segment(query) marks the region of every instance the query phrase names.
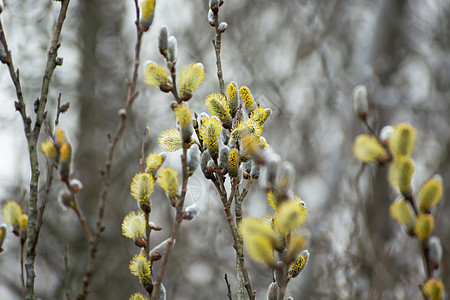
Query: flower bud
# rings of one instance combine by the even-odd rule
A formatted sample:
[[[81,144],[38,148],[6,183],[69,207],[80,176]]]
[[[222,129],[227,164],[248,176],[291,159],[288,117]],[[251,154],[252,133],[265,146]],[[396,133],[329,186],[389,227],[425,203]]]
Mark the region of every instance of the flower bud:
[[[76,193],[82,190],[83,189],[83,185],[81,181],[77,179],[71,179],[69,183],[74,193]]]
[[[215,24],[215,17],[213,12],[210,8],[208,11],[208,17],[207,15],[208,23],[212,26],[216,25]]]
[[[443,250],[442,247],[439,237],[435,236],[433,236],[429,238],[428,243],[428,248],[429,250],[428,255],[432,269],[438,269],[442,261]]]
[[[211,160],[212,163],[211,157],[209,153],[209,151],[205,150],[201,155],[201,168],[202,172],[207,179],[209,179],[213,178],[213,174],[208,169],[208,165]]]
[[[436,278],[431,278],[423,285],[422,290],[427,299],[432,300],[439,300],[443,299],[444,293],[444,286],[441,280]]]
[[[165,25],[163,25],[160,30],[158,40],[158,44],[160,53],[167,59],[168,51],[168,35],[169,37],[168,27]]]
[[[151,256],[155,254],[159,254],[159,255],[163,256],[164,252],[167,248],[169,239],[167,239],[165,240],[156,246],[150,251],[149,256]],[[173,245],[171,246],[174,246],[176,241],[175,242],[175,238],[173,241]]]
[[[393,126],[387,125],[381,129],[380,134],[379,136],[382,143],[386,145],[388,144],[389,139],[391,135],[394,130]]]
[[[256,163],[253,163],[252,166],[250,175],[252,180],[256,180],[258,179],[260,175],[261,165]]]
[[[72,194],[68,191],[64,189],[61,189],[58,194],[57,200],[60,206],[63,210],[65,210],[73,208],[75,204],[74,201]]]
[[[191,114],[187,106],[186,106],[182,104],[176,106],[174,110],[176,118],[181,128],[180,130],[182,142],[189,144],[191,140],[191,137],[193,133]]]
[[[238,154],[238,150],[235,148],[233,148],[230,152],[228,159],[228,168],[229,174],[231,178],[236,178],[238,177],[239,163]]]
[[[294,278],[296,277],[303,271],[307,264],[309,260],[310,254],[308,250],[303,250],[297,257],[297,258],[292,264],[289,270],[288,275],[289,273],[289,278]]]
[[[389,142],[389,147],[391,152],[394,157],[401,156],[410,156],[413,152],[415,147],[417,135],[416,131],[414,127],[407,123],[402,123],[394,126],[394,129],[390,137]]]
[[[228,171],[228,162],[229,154],[230,150],[228,146],[223,146],[220,151],[219,159],[219,163],[218,166],[221,172],[225,175]]]
[[[414,226],[414,232],[419,239],[420,241],[424,242],[429,236],[433,230],[434,228],[434,219],[432,215],[428,214],[420,214],[417,219]]]
[[[280,195],[286,194],[289,187],[292,181],[294,181],[295,171],[294,166],[289,162],[286,161],[281,164],[280,170],[277,176],[276,183],[277,181],[277,185],[276,187]]]
[[[178,203],[179,198],[178,189],[178,182],[177,173],[175,170],[168,168],[161,168],[158,174],[158,178],[157,180],[160,185],[165,191],[168,197],[171,202],[172,206],[176,206]]]
[[[416,216],[413,209],[410,204],[410,203],[404,200],[402,196],[399,196],[390,206],[390,213],[392,217],[393,218],[400,224],[404,226],[408,231],[412,229],[416,221]]]
[[[276,282],[272,282],[269,286],[267,290],[267,292],[266,296],[267,300],[277,300],[278,298],[278,284]]]
[[[353,109],[358,116],[362,119],[366,119],[368,114],[368,108],[367,91],[366,87],[363,85],[357,85],[353,90]]]
[[[218,31],[221,33],[224,33],[228,26],[229,25],[225,22],[221,22],[218,27]]]
[[[177,59],[177,54],[178,50],[177,41],[175,37],[174,36],[170,36],[168,39],[168,60],[174,64],[176,63]]]
[[[219,9],[219,0],[210,0],[209,2],[209,6],[211,10],[215,13],[217,13]]]
[[[440,175],[435,175],[424,183],[419,193],[419,205],[420,211],[425,213],[429,211],[433,207],[437,205],[441,198],[443,193],[442,178]]]
[[[239,93],[240,93],[243,100],[245,110],[247,113],[249,117],[253,111],[256,107],[256,106],[250,91],[248,87],[244,86],[243,86],[239,89]]]
[[[142,15],[140,21],[140,29],[144,31],[144,32],[148,31],[148,30],[151,25],[153,21],[155,8],[156,0],[144,0],[140,3]]]
[[[355,140],[353,147],[353,152],[356,158],[362,162],[373,162],[379,159],[385,155],[385,150],[375,137],[367,134],[363,134],[358,136]]]
[[[198,202],[195,202],[195,203],[189,206],[185,209],[185,215],[184,219],[189,220],[193,220],[198,214],[200,208]]]
[[[239,100],[237,92],[237,84],[234,82],[232,82],[226,86],[226,91],[228,99],[228,101],[231,117],[234,118],[238,109],[239,105]]]
[[[187,154],[187,168],[188,174],[189,176],[193,174],[197,168],[200,163],[200,155],[201,153],[197,144],[194,144],[188,149]]]
[[[414,164],[412,160],[408,157],[404,156],[399,156],[392,162],[389,168],[388,173],[388,179],[391,184],[394,188],[399,188],[400,192],[403,193],[409,192],[411,189],[411,180],[414,170]]]

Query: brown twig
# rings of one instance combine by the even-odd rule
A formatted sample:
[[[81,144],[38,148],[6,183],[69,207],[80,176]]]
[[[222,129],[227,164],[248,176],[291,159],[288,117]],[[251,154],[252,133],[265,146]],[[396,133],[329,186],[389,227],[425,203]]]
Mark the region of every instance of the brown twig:
[[[66,300],[71,300],[71,297],[69,283],[69,275],[70,271],[69,260],[69,250],[67,237],[65,237],[64,242],[65,247],[64,250],[64,256],[65,276],[65,290]]]
[[[227,296],[229,300],[232,300],[232,296],[231,287],[228,281],[228,278],[226,273],[225,272],[224,279],[226,283],[227,289]]]
[[[101,173],[102,173],[103,183],[99,198],[98,213],[96,223],[96,231],[92,242],[89,243],[88,258],[81,289],[76,299],[86,299],[89,292],[89,289],[95,268],[95,263],[100,237],[104,229],[103,224],[110,181],[111,170],[114,154],[114,152],[118,142],[122,136],[126,126],[127,117],[134,101],[138,95],[136,89],[138,74],[138,70],[140,63],[140,57],[141,43],[143,32],[140,28],[139,24],[140,14],[139,6],[137,0],[135,0],[136,16],[136,23],[137,35],[135,47],[134,69],[132,79],[129,83],[127,98],[124,107],[119,111],[120,119],[114,135],[109,141],[108,152],[104,168]]]
[[[142,143],[141,148],[141,154],[140,165],[143,173],[144,171],[145,173],[145,145],[148,139],[149,133],[149,129],[147,126],[144,131]]]
[[[219,195],[223,205],[227,223],[228,223],[232,235],[237,258],[241,267],[242,274],[244,281],[244,285],[246,289],[250,299],[255,299],[255,291],[252,290],[251,285],[249,278],[247,269],[245,264],[242,239],[239,234],[236,226],[233,220],[233,216],[232,216],[230,208],[230,204],[228,203],[227,198],[226,191],[221,190],[221,186],[215,178],[212,179],[212,181]]]
[[[187,154],[188,144],[183,142],[183,153],[181,157],[182,167],[182,188],[179,201],[176,207],[176,214],[175,218],[167,244],[167,248],[163,256],[160,268],[158,274],[157,274],[153,283],[153,289],[150,300],[157,300],[159,293],[161,284],[168,266],[168,262],[173,245],[181,224],[184,218],[184,201],[186,196],[187,188],[187,184],[189,177],[187,171]]]
[[[217,74],[219,82],[219,86],[221,94],[225,96],[225,88],[222,69],[221,60],[220,53],[221,55],[221,33],[219,30],[219,22],[218,9],[214,14],[214,26],[216,34],[216,38],[212,41],[215,51],[216,56],[216,60]]]

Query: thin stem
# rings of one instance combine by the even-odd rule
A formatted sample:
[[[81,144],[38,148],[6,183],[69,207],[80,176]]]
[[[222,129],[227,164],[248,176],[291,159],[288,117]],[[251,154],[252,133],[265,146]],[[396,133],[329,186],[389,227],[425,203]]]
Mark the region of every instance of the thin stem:
[[[289,263],[285,262],[280,268],[282,270],[278,270],[280,271],[282,275],[282,279],[281,286],[279,291],[278,300],[283,300],[286,293],[287,285],[289,280],[287,274],[288,276],[288,273]]]
[[[232,294],[230,284],[229,284],[227,275],[225,272],[224,279],[226,283],[227,289],[227,296],[229,300],[232,300]]]
[[[65,238],[64,258],[65,274],[65,291],[66,299],[69,300],[71,299],[69,283],[69,275],[70,271],[69,260],[69,256],[68,241],[66,236]]]
[[[21,240],[20,245],[20,261],[21,281],[23,289],[23,292],[25,296],[26,294],[25,278],[24,273],[24,241]]]
[[[11,54],[8,48],[3,28],[0,20],[0,39],[7,54],[7,57],[2,62],[7,64],[11,78],[15,87],[17,99],[15,106],[22,118],[24,125],[24,130],[28,146],[31,170],[30,191],[30,195],[28,203],[27,243],[25,264],[26,274],[26,299],[34,299],[34,280],[35,276],[34,263],[36,255],[37,231],[37,226],[38,210],[37,208],[38,198],[39,164],[37,154],[37,143],[41,127],[46,117],[45,106],[46,106],[50,83],[55,68],[63,62],[57,57],[61,32],[70,0],[62,0],[60,10],[57,21],[54,28],[48,54],[47,61],[42,83],[40,99],[35,102],[37,104],[36,117],[33,130],[31,127],[31,120],[27,115],[19,77],[19,71],[15,72]]]
[[[167,248],[162,258],[161,266],[153,284],[153,289],[150,300],[157,300],[159,293],[161,284],[165,274],[168,266],[168,262],[173,246],[176,237],[180,227],[182,221],[183,221],[185,212],[184,211],[184,201],[186,196],[187,188],[188,177],[187,168],[187,154],[188,144],[183,142],[183,153],[181,157],[182,167],[182,188],[180,198],[178,203],[176,207],[176,214],[175,218],[167,244]]]
[[[137,35],[135,47],[134,69],[133,72],[132,81],[128,85],[128,92],[124,107],[120,111],[120,119],[113,137],[110,141],[109,144],[107,156],[105,163],[104,170],[102,170],[103,183],[99,198],[98,213],[96,223],[96,231],[92,242],[89,243],[88,258],[81,290],[77,296],[77,299],[86,299],[89,293],[89,289],[95,268],[95,262],[99,243],[101,235],[104,230],[103,222],[105,213],[107,199],[114,152],[118,142],[122,136],[126,126],[127,116],[131,108],[134,101],[138,95],[136,88],[138,76],[138,71],[140,63],[140,57],[141,43],[143,32],[139,26],[140,12],[137,0],[135,0],[136,16],[136,23]]]
[[[233,220],[233,217],[230,210],[230,205],[227,200],[226,191],[221,190],[221,186],[214,177],[212,181],[219,195],[223,205],[226,218],[228,224],[233,237],[234,247],[236,251],[236,256],[238,257],[240,266],[242,267],[242,275],[244,279],[244,285],[251,300],[255,299],[255,291],[252,290],[249,278],[247,269],[245,263],[243,249],[243,245],[242,240],[239,234],[236,226]]]
[[[220,53],[221,55],[221,33],[218,28],[219,26],[219,20],[218,11],[214,13],[214,26],[216,34],[216,38],[213,42],[214,47],[216,56],[216,60],[217,74],[219,82],[220,93],[225,96],[225,86],[224,82],[223,77],[222,67]]]

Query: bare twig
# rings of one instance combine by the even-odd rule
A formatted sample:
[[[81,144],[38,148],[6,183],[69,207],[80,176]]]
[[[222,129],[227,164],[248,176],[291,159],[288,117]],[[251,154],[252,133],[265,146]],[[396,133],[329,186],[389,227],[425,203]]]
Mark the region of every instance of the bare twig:
[[[69,282],[69,275],[70,271],[69,260],[69,256],[68,241],[66,236],[64,240],[65,241],[64,256],[65,276],[65,290],[66,300],[71,300],[71,296]]]
[[[233,220],[233,217],[230,209],[230,205],[227,200],[226,191],[221,190],[221,186],[214,177],[212,181],[221,199],[223,205],[227,223],[228,223],[232,235],[237,258],[239,261],[242,273],[242,276],[244,280],[244,285],[246,289],[250,299],[255,299],[255,291],[252,290],[249,278],[247,269],[245,264],[243,248],[243,243],[236,226]]]
[[[228,278],[226,273],[225,272],[224,279],[226,283],[227,289],[227,296],[229,300],[232,300],[232,296],[231,287],[228,281]]]
[[[216,37],[214,41],[213,39],[214,50],[215,48],[216,59],[217,75],[218,77],[220,90],[221,94],[225,96],[225,86],[223,78],[223,74],[222,70],[221,59],[220,55],[221,51],[221,33],[219,30],[219,20],[218,11],[214,13],[214,26],[216,34]]]
[[[43,78],[40,98],[36,102],[36,119],[32,130],[31,120],[27,115],[19,77],[19,71],[15,71],[10,51],[8,49],[5,36],[2,25],[0,20],[0,38],[7,55],[3,62],[7,64],[11,78],[15,87],[17,99],[15,103],[16,110],[18,110],[22,118],[24,125],[24,130],[28,145],[31,169],[30,194],[28,205],[27,244],[25,265],[26,271],[26,299],[35,299],[34,290],[34,279],[35,275],[34,264],[36,253],[36,245],[34,241],[37,241],[37,225],[36,225],[38,214],[37,204],[38,200],[38,182],[40,173],[37,152],[37,143],[41,127],[46,117],[45,106],[46,106],[50,83],[52,78],[53,72],[57,65],[61,65],[61,59],[57,58],[58,49],[60,45],[59,41],[63,24],[65,20],[68,7],[70,0],[62,0],[58,18],[54,28],[48,54],[46,67]]]
[[[141,150],[141,154],[140,165],[143,173],[144,171],[145,173],[145,145],[148,139],[149,134],[149,130],[147,126],[144,131],[142,143]]]
[[[135,0],[136,16],[136,24],[137,34],[135,48],[135,52],[134,67],[132,79],[129,83],[127,98],[124,107],[119,111],[120,119],[114,135],[113,137],[109,139],[109,144],[107,156],[104,168],[102,171],[103,183],[99,198],[98,213],[96,223],[96,231],[92,242],[89,243],[88,258],[81,290],[77,296],[77,299],[86,299],[89,292],[89,289],[95,268],[95,263],[100,237],[104,229],[103,222],[105,212],[109,186],[110,182],[111,169],[114,155],[114,152],[118,142],[122,136],[126,126],[127,117],[134,101],[138,95],[136,89],[138,74],[138,70],[140,63],[140,57],[141,43],[143,32],[139,26],[140,12],[137,0]]]

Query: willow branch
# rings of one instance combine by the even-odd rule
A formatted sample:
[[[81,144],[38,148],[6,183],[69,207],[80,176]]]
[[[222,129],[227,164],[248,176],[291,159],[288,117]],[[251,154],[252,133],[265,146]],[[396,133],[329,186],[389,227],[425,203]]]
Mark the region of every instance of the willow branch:
[[[213,177],[212,181],[219,195],[223,205],[227,223],[229,227],[232,234],[236,255],[239,260],[239,262],[244,280],[244,285],[251,300],[255,300],[255,291],[252,290],[251,285],[248,274],[248,271],[245,264],[242,239],[239,234],[236,226],[233,220],[233,217],[230,209],[230,205],[227,200],[226,191],[222,190],[219,182]]]
[[[101,235],[104,230],[103,222],[104,218],[108,193],[110,182],[111,171],[115,150],[118,142],[122,136],[126,126],[128,113],[130,112],[132,105],[138,94],[136,90],[138,75],[138,70],[140,63],[140,57],[141,43],[143,32],[139,26],[140,12],[137,0],[135,0],[136,14],[136,26],[137,34],[135,47],[134,68],[131,82],[128,83],[128,92],[123,108],[119,110],[120,119],[112,139],[110,139],[104,168],[101,172],[103,181],[102,187],[99,198],[98,211],[96,223],[96,231],[92,241],[89,244],[87,263],[81,289],[76,299],[86,299],[89,293],[89,289],[95,268],[95,262]]]
[[[162,258],[161,266],[153,284],[153,289],[150,300],[154,300],[158,299],[161,284],[165,274],[167,270],[169,258],[172,250],[174,242],[185,214],[184,209],[184,203],[186,195],[188,178],[189,178],[187,170],[187,154],[188,144],[183,142],[183,153],[181,158],[182,166],[182,188],[179,201],[176,207],[176,214],[175,218],[167,244],[167,248]]]
[[[37,207],[38,197],[39,166],[37,154],[37,143],[41,127],[46,116],[45,110],[51,79],[55,68],[62,63],[62,59],[57,59],[57,54],[62,27],[66,18],[66,14],[70,0],[62,0],[59,14],[54,28],[47,58],[47,61],[42,83],[40,99],[36,100],[35,104],[37,108],[35,109],[36,117],[33,130],[31,127],[31,119],[27,116],[25,103],[19,78],[19,70],[15,71],[11,54],[8,48],[2,24],[0,23],[0,38],[7,55],[1,62],[7,64],[11,78],[15,87],[17,99],[15,103],[15,107],[19,112],[22,118],[24,125],[24,130],[27,141],[29,153],[31,170],[30,191],[30,195],[28,203],[28,219],[27,230],[28,234],[27,239],[25,266],[26,272],[26,299],[34,299],[34,281],[35,275],[34,264],[36,253],[37,233],[37,225],[38,211]]]
[[[223,77],[222,67],[220,53],[221,55],[221,33],[219,30],[219,20],[218,11],[214,13],[214,26],[216,34],[216,37],[213,43],[215,51],[216,59],[217,75],[218,77],[220,90],[221,94],[225,96],[225,87]]]

